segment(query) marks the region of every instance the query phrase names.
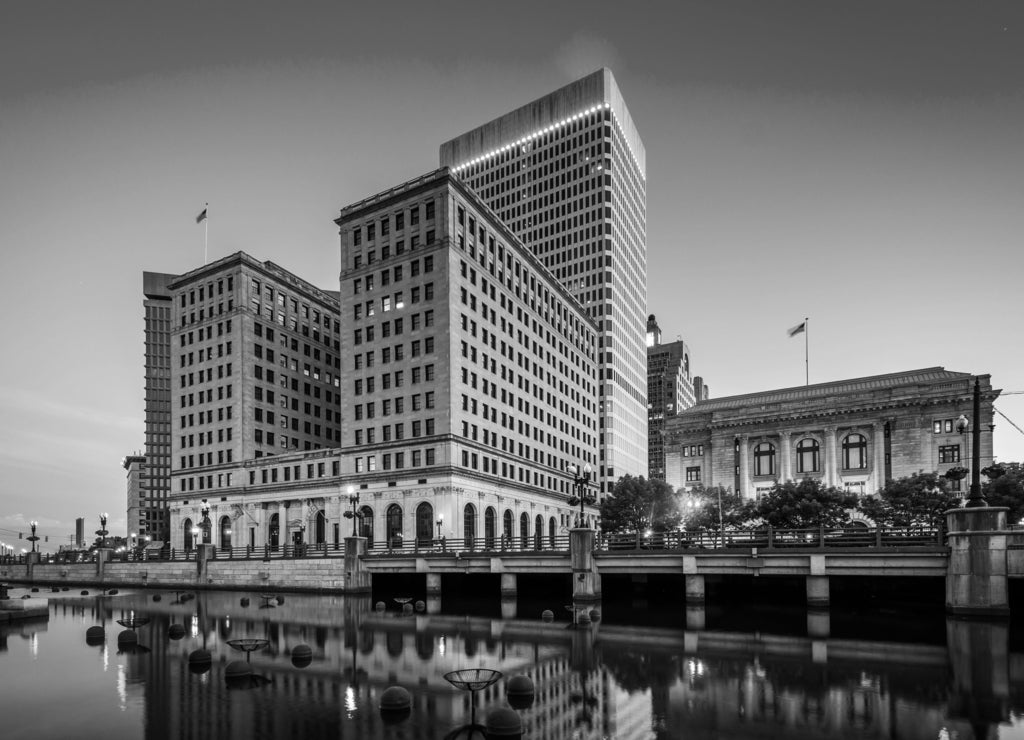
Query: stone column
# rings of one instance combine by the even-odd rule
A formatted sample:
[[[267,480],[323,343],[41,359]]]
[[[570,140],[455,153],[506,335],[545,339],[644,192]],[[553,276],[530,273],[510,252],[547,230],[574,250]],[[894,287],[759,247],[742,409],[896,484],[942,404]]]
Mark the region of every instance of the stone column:
[[[824,429],[826,453],[825,483],[829,486],[836,486],[838,481],[837,468],[836,443],[836,429],[833,425]]]
[[[703,605],[706,599],[705,592],[705,577],[702,575],[685,575],[685,600],[688,605]]]
[[[946,512],[948,534],[947,541],[950,548],[946,580],[946,608],[949,613],[961,615],[1010,616],[1008,600],[1006,508],[1002,507],[954,508]]]
[[[345,581],[344,590],[345,594],[354,593],[370,593],[372,581],[370,574],[365,570],[361,556],[365,554],[367,549],[367,541],[365,537],[345,537],[345,555],[344,559],[345,573]],[[429,592],[429,574],[428,576],[428,594]]]
[[[570,559],[572,568],[573,586],[573,601],[599,601],[601,597],[600,575],[597,571],[594,555],[595,530],[588,528],[575,528],[570,530]]]
[[[873,426],[873,453],[871,461],[873,476],[873,490],[869,490],[867,494],[873,494],[885,486],[886,482],[885,475],[885,444],[884,423],[880,422],[876,422]]]
[[[110,561],[113,551],[111,548],[98,548],[96,552],[96,575],[97,579],[102,581],[104,576],[105,564]]]
[[[749,455],[749,439],[748,435],[740,435],[740,466],[739,489],[738,493],[745,497],[750,497],[751,491],[750,492]]]
[[[211,543],[200,543],[197,547],[196,553],[197,573],[197,583],[204,584],[209,581],[208,568],[208,562],[215,558],[215,545]]]
[[[780,481],[783,482],[793,479],[792,468],[791,436],[788,431],[780,432],[781,440]]]

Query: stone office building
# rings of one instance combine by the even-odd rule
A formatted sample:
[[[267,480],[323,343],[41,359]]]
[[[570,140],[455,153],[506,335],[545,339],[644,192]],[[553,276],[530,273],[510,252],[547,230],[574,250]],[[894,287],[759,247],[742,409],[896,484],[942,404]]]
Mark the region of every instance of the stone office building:
[[[666,422],[666,480],[679,490],[699,484],[732,488],[751,498],[767,492],[775,482],[811,477],[858,494],[873,494],[890,480],[922,472],[943,472],[954,466],[971,466],[970,434],[958,434],[955,421],[963,414],[971,420],[974,380],[981,380],[981,467],[992,464],[993,403],[1000,391],[992,388],[989,375],[977,376],[936,367],[700,401]]]

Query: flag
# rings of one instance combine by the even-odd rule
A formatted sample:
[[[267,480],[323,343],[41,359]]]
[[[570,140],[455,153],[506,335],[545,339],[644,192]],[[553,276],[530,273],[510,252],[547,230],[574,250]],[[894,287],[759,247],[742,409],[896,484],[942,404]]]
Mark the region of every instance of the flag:
[[[788,336],[793,337],[800,333],[806,332],[806,320],[788,330]]]
[[[196,217],[196,221],[197,225],[207,219],[207,214],[208,208],[204,208],[202,212]]]

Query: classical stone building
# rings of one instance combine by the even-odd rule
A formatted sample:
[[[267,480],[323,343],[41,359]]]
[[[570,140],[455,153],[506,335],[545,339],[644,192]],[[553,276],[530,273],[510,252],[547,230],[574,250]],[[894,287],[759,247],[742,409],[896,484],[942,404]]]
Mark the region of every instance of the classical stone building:
[[[644,342],[646,311],[646,151],[611,70],[601,69],[440,145],[440,165],[452,167],[575,299],[596,323],[598,333],[600,457],[597,473],[603,494],[623,475],[647,476],[646,356]]]
[[[988,374],[979,376],[932,367],[924,369],[706,400],[666,421],[666,480],[680,490],[696,485],[729,487],[753,498],[770,489],[774,482],[811,477],[859,494],[873,494],[889,480],[921,472],[943,472],[954,466],[971,466],[970,433],[958,433],[956,421],[963,414],[971,421],[974,380],[981,380],[981,466],[992,464],[993,401],[1001,391],[992,388]]]

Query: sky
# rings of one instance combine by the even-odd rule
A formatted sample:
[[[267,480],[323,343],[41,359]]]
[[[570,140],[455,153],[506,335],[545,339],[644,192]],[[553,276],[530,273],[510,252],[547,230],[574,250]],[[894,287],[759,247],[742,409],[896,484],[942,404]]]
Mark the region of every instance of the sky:
[[[34,518],[54,550],[84,515],[88,531],[99,528],[97,512],[109,511],[111,533],[126,532],[124,456],[144,448],[142,271],[181,273],[203,264],[205,234],[194,218],[209,202],[209,260],[240,251],[275,262],[324,289],[337,289],[339,246],[334,220],[343,206],[437,168],[440,143],[604,66],[612,68],[647,150],[647,297],[667,342],[681,336],[690,346],[693,369],[717,397],[804,384],[804,341],[785,332],[807,317],[811,383],[935,366],[990,375],[997,389],[1024,392],[1021,283],[1024,262],[1024,3],[869,0],[610,2],[191,2],[160,3],[9,0],[0,5],[0,491],[0,540],[10,545]],[[995,451],[1001,461],[1024,460],[1024,435],[997,414]],[[1024,394],[1002,396],[995,407],[1024,429]]]

